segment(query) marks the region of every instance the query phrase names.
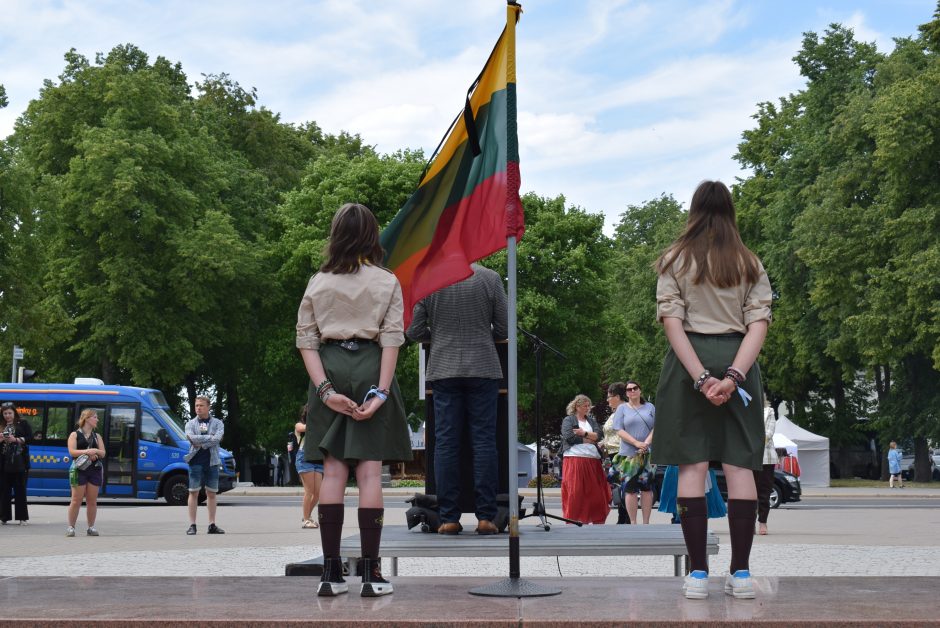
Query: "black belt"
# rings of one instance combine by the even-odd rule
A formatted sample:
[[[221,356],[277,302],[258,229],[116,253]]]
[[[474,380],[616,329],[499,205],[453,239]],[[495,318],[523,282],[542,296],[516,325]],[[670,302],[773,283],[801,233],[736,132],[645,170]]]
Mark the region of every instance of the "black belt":
[[[744,337],[744,334],[739,332],[734,332],[719,334],[707,334],[696,332],[687,332],[687,336],[690,336],[704,338],[727,338],[740,339]]]
[[[322,342],[326,344],[335,344],[348,351],[357,351],[360,347],[361,344],[377,344],[376,340],[361,338],[351,338],[347,339],[326,339]]]

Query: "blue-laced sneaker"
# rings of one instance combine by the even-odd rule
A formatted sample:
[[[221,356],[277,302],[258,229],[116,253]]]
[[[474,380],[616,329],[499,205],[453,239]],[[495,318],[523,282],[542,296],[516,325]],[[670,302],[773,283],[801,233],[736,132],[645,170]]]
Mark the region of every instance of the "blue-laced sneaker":
[[[749,570],[739,570],[732,574],[727,574],[725,581],[725,593],[739,599],[751,599],[755,598],[755,594],[751,577]]]
[[[704,599],[708,597],[708,573],[701,570],[696,570],[684,578],[683,588],[682,586],[686,598],[691,599]]]

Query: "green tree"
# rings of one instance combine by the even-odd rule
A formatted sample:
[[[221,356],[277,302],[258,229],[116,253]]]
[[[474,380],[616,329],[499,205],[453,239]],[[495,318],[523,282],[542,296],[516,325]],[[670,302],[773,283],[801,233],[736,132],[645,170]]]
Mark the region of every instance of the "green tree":
[[[795,420],[828,435],[835,442],[857,438],[857,434],[843,429],[846,423],[855,420],[857,409],[850,401],[856,398],[855,375],[860,363],[854,343],[845,337],[837,306],[843,304],[844,289],[834,294],[827,293],[817,268],[808,263],[807,254],[817,253],[812,244],[805,247],[799,237],[799,223],[807,209],[819,202],[812,191],[822,189],[821,174],[840,163],[843,155],[832,142],[831,131],[855,93],[870,92],[874,68],[881,58],[872,45],[856,42],[851,31],[834,23],[821,39],[816,33],[805,33],[802,48],[794,59],[808,83],[805,90],[780,100],[779,104],[761,103],[756,114],[757,128],[745,132],[737,157],[741,163],[754,169],[754,175],[736,186],[735,192],[743,238],[763,259],[777,296],[773,320],[761,361],[771,401],[789,400]],[[831,310],[810,298],[818,285],[816,296],[828,299]],[[819,234],[808,229],[801,233],[811,238]]]
[[[656,291],[657,277],[654,265],[660,254],[680,233],[685,223],[686,215],[679,204],[671,195],[664,195],[639,205],[632,205],[622,214],[614,235],[611,271],[606,293],[612,325],[608,336],[616,341],[609,343],[604,371],[607,382],[634,379],[642,386],[647,397],[654,396],[665,354],[668,347],[661,325],[657,321]]]
[[[363,203],[374,211],[381,225],[388,223],[413,191],[425,163],[421,152],[404,151],[389,155],[378,155],[373,149],[363,146],[358,136],[344,135],[318,139],[319,154],[304,169],[300,185],[286,193],[272,214],[272,230],[265,264],[271,269],[263,303],[259,307],[260,317],[253,368],[246,370],[242,380],[245,415],[266,418],[258,423],[258,441],[273,447],[283,447],[284,437],[295,421],[300,407],[306,402],[309,379],[295,346],[295,329],[297,308],[308,281],[320,266],[333,215],[342,204],[352,201]],[[420,407],[417,402],[417,360],[414,347],[406,347],[400,355],[397,374],[409,411]]]
[[[517,323],[566,355],[563,360],[546,351],[543,358],[542,435],[557,441],[566,404],[577,394],[582,392],[597,401],[601,394],[599,373],[608,336],[606,293],[607,273],[611,251],[611,241],[603,233],[603,214],[591,214],[576,206],[566,206],[564,197],[546,198],[530,193],[523,196],[526,230],[517,248]],[[518,382],[520,414],[520,438],[531,439],[534,435],[534,414],[535,369],[533,345],[520,333],[518,343]],[[506,276],[506,250],[484,259],[483,264]]]
[[[768,384],[773,395],[790,400],[803,421],[829,435],[835,445],[856,439],[855,418],[867,414],[868,390],[875,389],[878,400],[877,418],[883,441],[914,437],[918,478],[928,478],[927,440],[938,436],[940,409],[938,302],[940,298],[937,261],[940,212],[935,181],[940,127],[938,55],[930,40],[936,21],[921,28],[921,40],[900,40],[889,57],[878,54],[872,46],[856,42],[850,31],[834,24],[822,39],[809,32],[796,60],[808,82],[805,90],[781,100],[779,108],[764,102],[759,111],[757,128],[746,132],[737,157],[755,173],[735,190],[746,232],[753,233],[780,297],[764,354],[769,355]]]

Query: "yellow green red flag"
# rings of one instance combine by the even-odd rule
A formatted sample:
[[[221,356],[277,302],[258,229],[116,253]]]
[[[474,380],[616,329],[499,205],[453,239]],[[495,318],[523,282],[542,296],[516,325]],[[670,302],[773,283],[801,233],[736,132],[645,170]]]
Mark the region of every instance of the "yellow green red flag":
[[[406,327],[410,322],[414,305],[432,292],[470,276],[470,264],[505,247],[509,236],[521,237],[524,230],[519,190],[520,182],[516,114],[515,57],[515,23],[522,8],[510,5],[507,24],[480,75],[470,88],[465,109],[453,124],[428,164],[416,190],[381,235],[381,243],[386,252],[385,265],[395,273],[401,284],[404,298]]]

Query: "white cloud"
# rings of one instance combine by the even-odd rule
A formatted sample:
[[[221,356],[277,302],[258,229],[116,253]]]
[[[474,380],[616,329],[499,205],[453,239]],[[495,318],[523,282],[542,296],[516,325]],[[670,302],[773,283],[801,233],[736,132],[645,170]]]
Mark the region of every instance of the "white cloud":
[[[866,24],[866,17],[864,13],[860,11],[855,11],[848,18],[839,21],[845,26],[853,30],[856,40],[868,43],[874,42],[880,52],[887,53],[894,49],[894,43],[891,38],[872,28]]]
[[[560,194],[589,211],[606,213],[609,227],[628,204],[642,203],[668,191],[685,201],[700,178],[721,178],[730,184],[740,171],[732,157],[743,130],[753,127],[757,102],[783,97],[804,84],[791,60],[799,47],[801,29],[842,21],[863,41],[876,40],[881,50],[890,50],[890,39],[869,24],[880,24],[875,8],[853,10],[862,0],[840,14],[824,8],[812,13],[784,3],[748,3],[732,0],[692,1],[600,0],[574,4],[565,0],[528,0],[517,34],[520,150],[524,188],[549,196]],[[63,2],[52,0],[3,0],[4,18],[0,23],[0,82],[6,86],[12,104],[0,112],[0,138],[12,131],[13,121],[37,95],[43,78],[55,79],[63,67],[62,54],[73,46],[91,59],[119,43],[132,42],[149,54],[181,62],[191,81],[200,80],[200,74],[225,72],[245,87],[257,87],[260,103],[290,122],[315,121],[328,132],[351,131],[385,152],[408,147],[432,150],[461,107],[466,88],[479,71],[501,27],[506,4],[492,0],[429,3],[422,0],[270,0],[266,3],[174,0],[95,0]]]

